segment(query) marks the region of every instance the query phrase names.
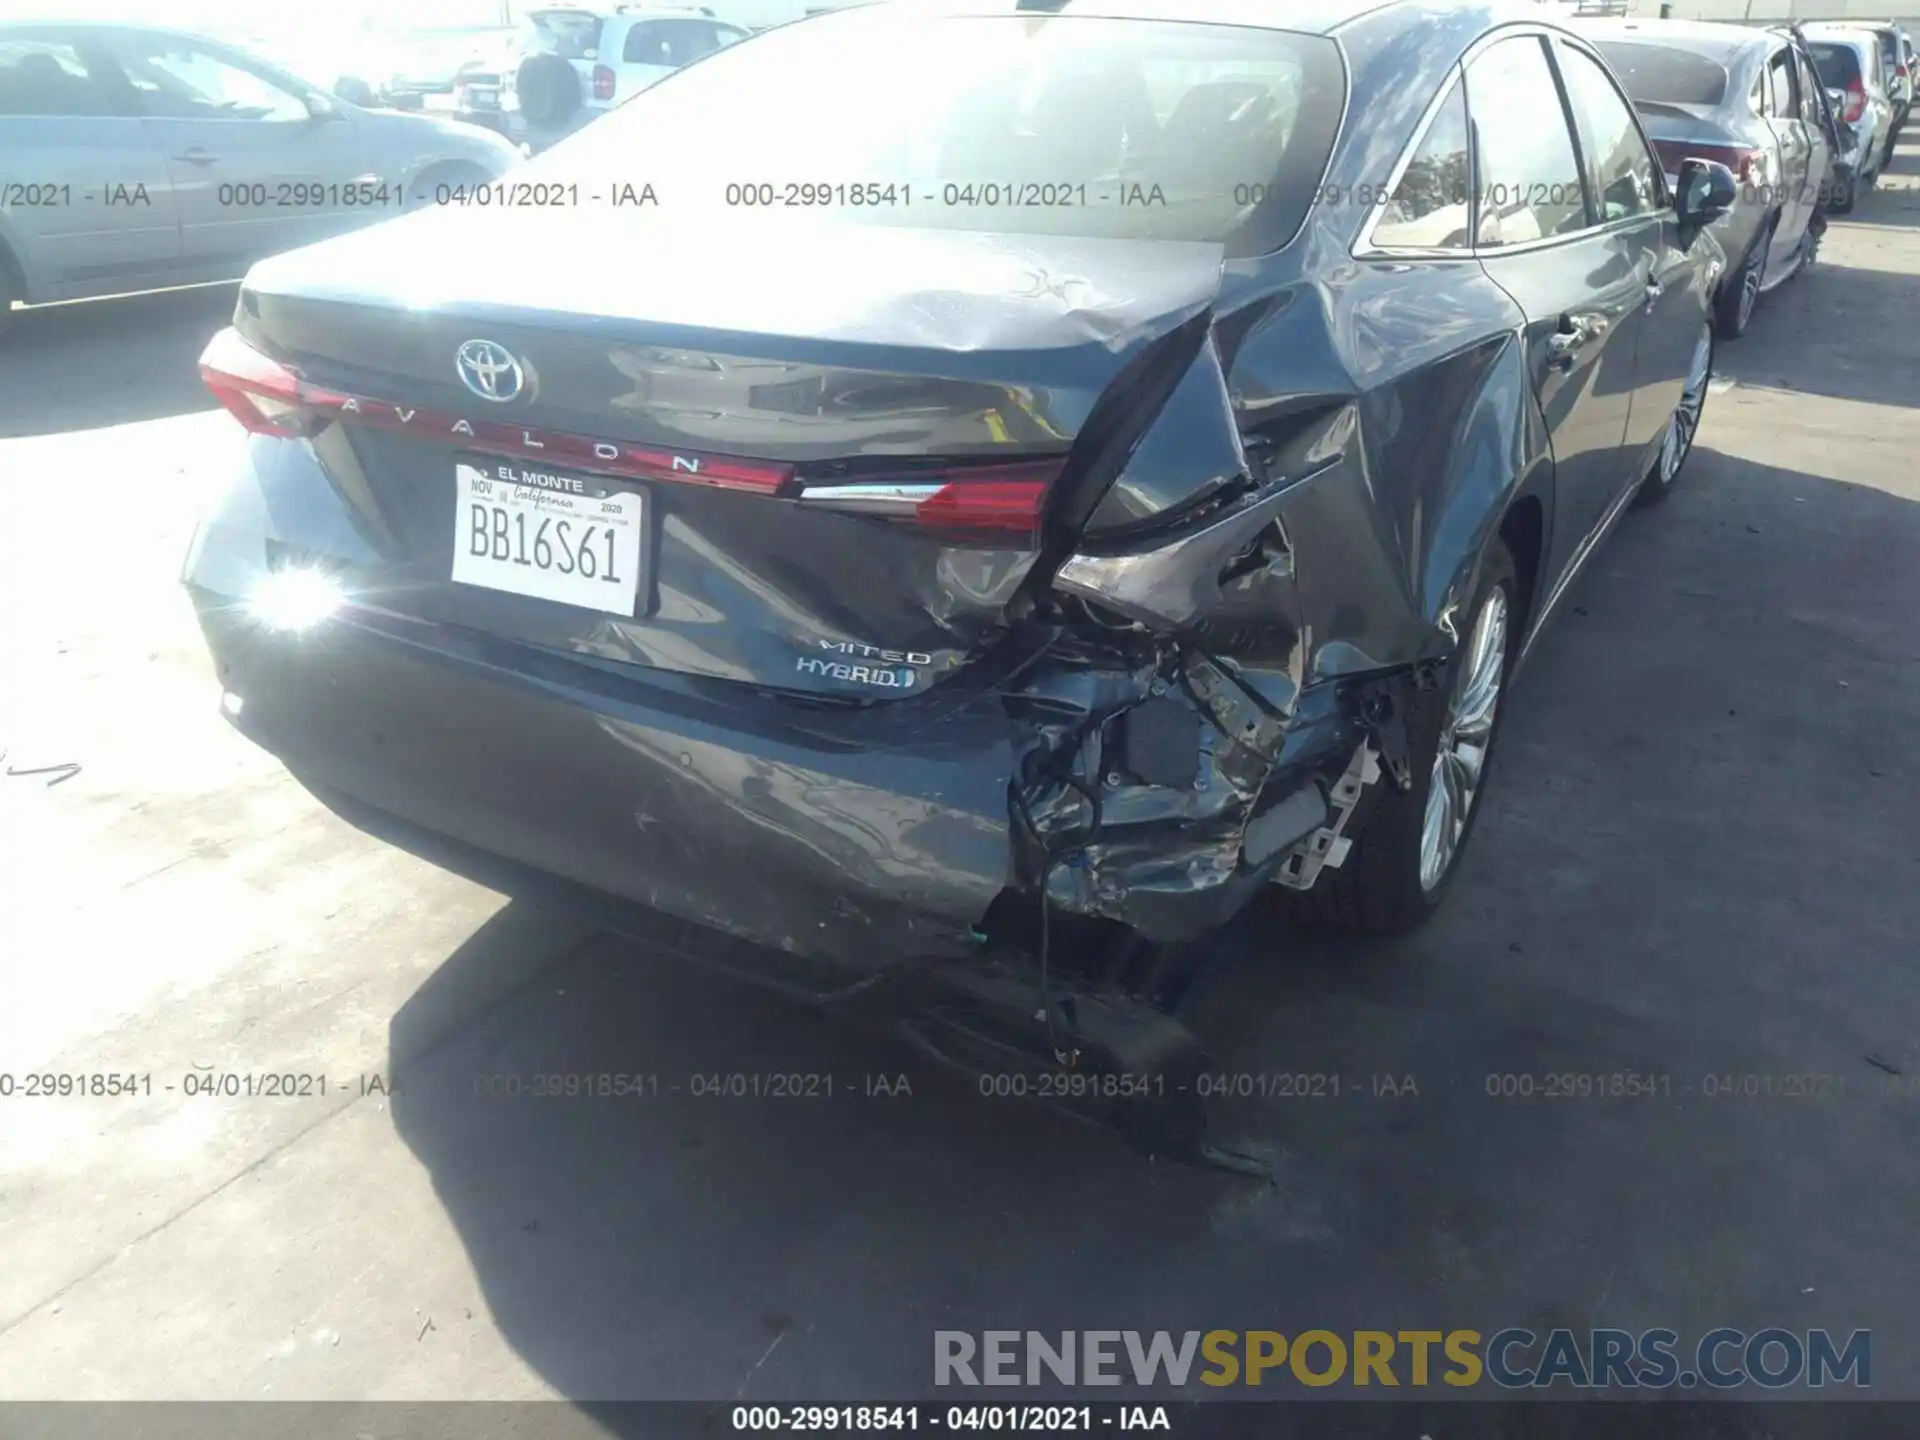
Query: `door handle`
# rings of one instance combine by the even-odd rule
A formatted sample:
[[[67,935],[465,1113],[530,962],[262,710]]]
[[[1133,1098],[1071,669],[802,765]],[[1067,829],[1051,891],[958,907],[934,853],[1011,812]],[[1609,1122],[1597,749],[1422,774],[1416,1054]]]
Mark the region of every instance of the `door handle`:
[[[218,163],[219,157],[206,149],[196,146],[172,158],[177,161],[203,167]]]
[[[1577,351],[1590,339],[1590,333],[1585,324],[1570,317],[1563,317],[1560,330],[1549,336],[1546,343],[1549,367],[1562,372],[1571,371],[1575,364]]]

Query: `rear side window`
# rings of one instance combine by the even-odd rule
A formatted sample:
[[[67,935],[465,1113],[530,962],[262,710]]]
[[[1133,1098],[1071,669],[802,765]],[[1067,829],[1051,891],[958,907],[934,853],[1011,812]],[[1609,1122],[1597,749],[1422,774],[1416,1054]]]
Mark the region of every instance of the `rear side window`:
[[[1564,45],[1557,48],[1561,71],[1575,117],[1587,166],[1587,177],[1603,223],[1651,212],[1661,204],[1655,165],[1630,108],[1601,66],[1584,53]]]
[[[1607,41],[1594,45],[1635,102],[1678,105],[1718,106],[1724,101],[1729,81],[1727,68],[1715,61],[1690,52],[1644,44]]]
[[[522,47],[530,53],[551,53],[570,60],[589,60],[597,57],[601,40],[602,20],[591,12],[574,10],[548,10],[529,12],[521,36]]]
[[[1323,36],[1223,25],[1055,14],[955,15],[877,4],[845,9],[765,32],[648,88],[552,152],[551,173],[605,174],[608,165],[643,165],[680,214],[706,204],[735,224],[757,214],[771,223],[837,222],[985,232],[1212,242],[1236,256],[1266,253],[1291,240],[1314,202],[1345,104],[1345,72],[1337,45]]]
[[[1382,207],[1371,238],[1374,246],[1384,248],[1465,249],[1470,245],[1471,172],[1467,114],[1464,88],[1456,83],[1434,118],[1389,201]]]
[[[677,68],[686,65],[744,37],[744,33],[729,26],[710,21],[689,19],[664,19],[638,22],[629,29],[623,48],[622,61],[629,63]]]
[[[1822,84],[1826,88],[1845,89],[1862,79],[1857,55],[1850,46],[1835,43],[1813,42],[1809,49]]]
[[[1483,247],[1496,247],[1572,233],[1586,227],[1585,191],[1563,105],[1542,41],[1534,35],[1499,41],[1475,59],[1466,72],[1476,158],[1479,211],[1477,243]]]

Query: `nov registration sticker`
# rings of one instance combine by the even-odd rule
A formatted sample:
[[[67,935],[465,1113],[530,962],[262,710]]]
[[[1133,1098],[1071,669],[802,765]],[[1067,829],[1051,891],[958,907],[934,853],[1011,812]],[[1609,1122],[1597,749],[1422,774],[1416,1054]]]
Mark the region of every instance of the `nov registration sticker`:
[[[457,461],[452,581],[624,616],[634,615],[640,595],[646,496],[639,490],[614,490],[593,477],[541,470],[512,462]]]

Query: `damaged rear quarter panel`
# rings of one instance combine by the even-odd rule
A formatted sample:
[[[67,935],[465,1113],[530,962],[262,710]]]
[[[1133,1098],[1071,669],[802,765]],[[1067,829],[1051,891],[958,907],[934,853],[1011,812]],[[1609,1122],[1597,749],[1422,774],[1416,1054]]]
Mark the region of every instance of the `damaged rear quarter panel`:
[[[1316,431],[1296,436],[1276,459],[1283,466],[1297,455],[1329,457],[1333,462],[1289,492],[1280,510],[1295,556],[1301,620],[1308,634],[1307,684],[1392,669],[1451,652],[1450,613],[1467,598],[1488,540],[1523,487],[1550,499],[1550,460],[1534,406],[1518,337],[1519,316],[1509,299],[1471,259],[1354,262],[1325,291],[1328,334],[1352,375],[1353,399]],[[1273,365],[1266,337],[1256,333],[1241,353],[1249,380]]]
[[[1226,920],[1268,878],[1271,850],[1248,835],[1259,816],[1314,822],[1328,764],[1345,759],[1360,730],[1339,698],[1350,683],[1451,653],[1453,612],[1469,595],[1485,548],[1517,494],[1535,490],[1550,505],[1551,464],[1518,343],[1519,314],[1475,261],[1415,260],[1331,265],[1322,284],[1282,284],[1234,306],[1231,275],[1211,337],[1095,519],[1111,521],[1120,539],[1101,540],[1098,524],[1056,583],[1151,636],[1152,654],[1134,659],[1135,694],[1118,709],[1075,730],[1074,776],[1034,798],[1062,838],[1022,866],[1060,908],[1122,920],[1152,939],[1186,939]],[[1192,784],[1147,784],[1128,758],[1124,711],[1159,693],[1191,706],[1197,719]],[[1221,547],[1203,542],[1252,501],[1259,520]],[[1244,469],[1230,485],[1214,473],[1231,453]],[[1256,739],[1239,728],[1245,713],[1273,722]],[[1227,433],[1206,429],[1224,396]]]

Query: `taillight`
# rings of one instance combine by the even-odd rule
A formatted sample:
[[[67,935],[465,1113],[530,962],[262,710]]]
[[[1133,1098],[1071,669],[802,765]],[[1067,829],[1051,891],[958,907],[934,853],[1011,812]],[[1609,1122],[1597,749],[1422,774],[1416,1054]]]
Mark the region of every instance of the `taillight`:
[[[1750,182],[1754,168],[1761,155],[1761,151],[1742,147],[1694,144],[1656,139],[1653,144],[1668,175],[1676,174],[1681,163],[1687,159],[1698,159],[1722,164],[1732,171],[1737,182]]]
[[[1856,80],[1847,87],[1847,103],[1843,118],[1846,123],[1851,124],[1857,123],[1863,116],[1867,101],[1866,93],[1862,84]]]
[[[1064,466],[1063,456],[918,471],[895,478],[839,483],[807,482],[797,498],[809,508],[825,508],[911,523],[942,532],[984,532],[1002,541],[1015,538],[1033,539],[1037,534],[1047,491]]]
[[[591,81],[593,100],[598,101],[610,101],[614,98],[616,80],[614,70],[604,65],[597,65],[593,68]]]
[[[208,344],[199,361],[201,377],[223,406],[253,433],[289,438],[310,434],[315,417],[302,407],[299,376],[248,343],[233,327],[220,330]]]

